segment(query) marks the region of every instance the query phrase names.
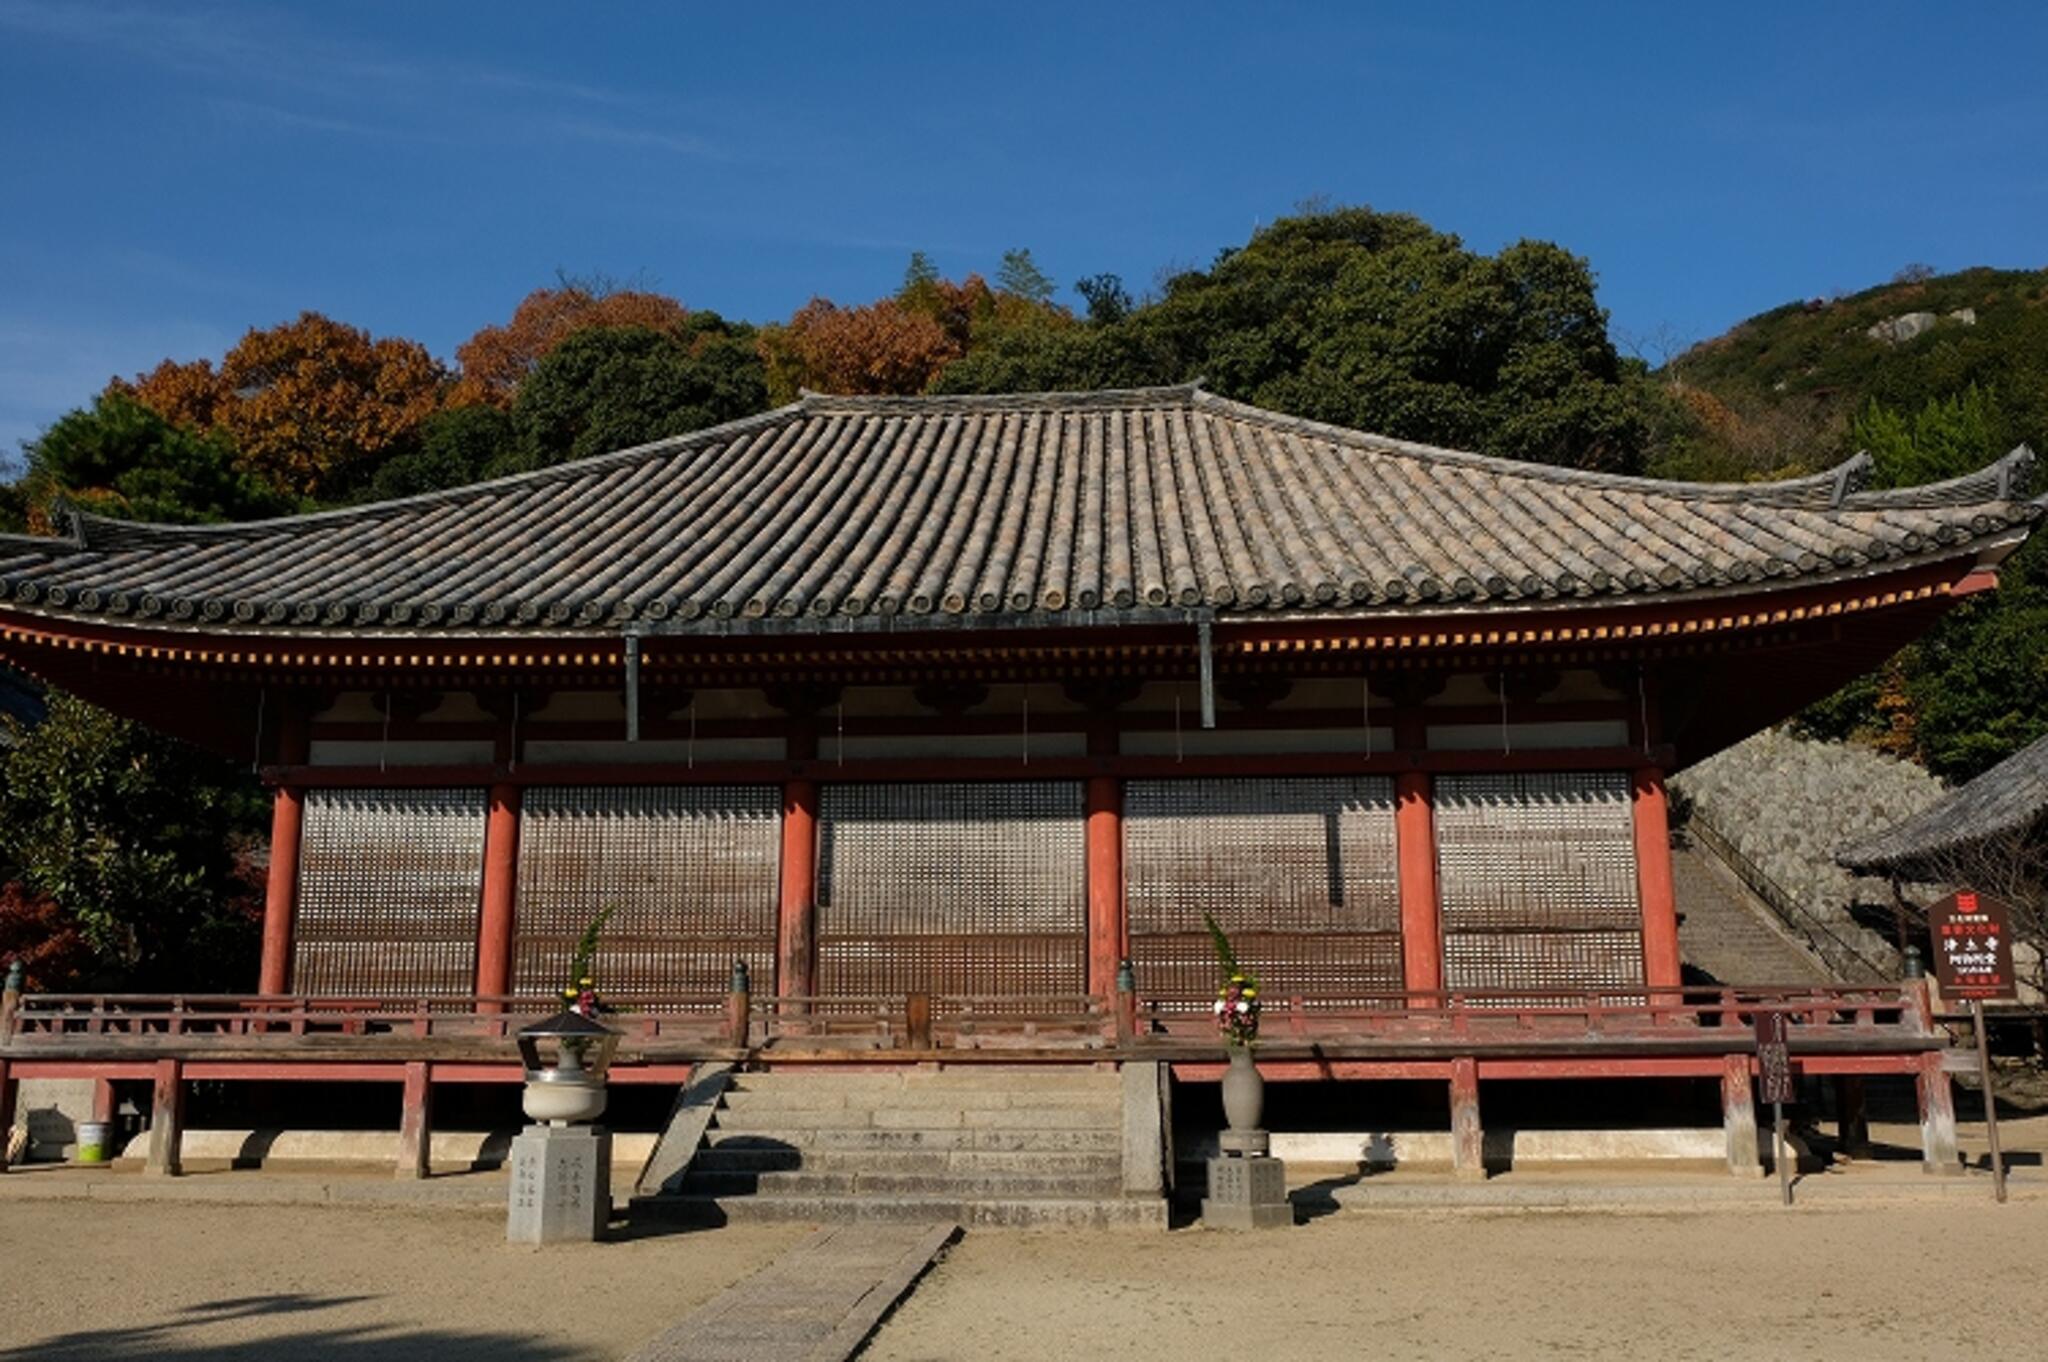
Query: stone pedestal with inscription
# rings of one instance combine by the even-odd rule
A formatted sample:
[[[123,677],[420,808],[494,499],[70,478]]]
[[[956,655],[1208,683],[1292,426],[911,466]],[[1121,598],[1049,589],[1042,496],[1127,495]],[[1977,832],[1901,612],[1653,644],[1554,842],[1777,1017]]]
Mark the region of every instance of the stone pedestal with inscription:
[[[590,1125],[533,1125],[513,1140],[511,1148],[511,1178],[507,1230],[509,1243],[587,1242],[602,1238],[611,1213],[610,1176],[612,1138],[610,1132]]]
[[[1208,1193],[1202,1201],[1202,1221],[1208,1227],[1228,1229],[1261,1229],[1291,1226],[1294,1222],[1293,1209],[1286,1192],[1284,1161],[1268,1156],[1269,1143],[1265,1131],[1226,1131],[1219,1137],[1223,1152],[1207,1161]]]

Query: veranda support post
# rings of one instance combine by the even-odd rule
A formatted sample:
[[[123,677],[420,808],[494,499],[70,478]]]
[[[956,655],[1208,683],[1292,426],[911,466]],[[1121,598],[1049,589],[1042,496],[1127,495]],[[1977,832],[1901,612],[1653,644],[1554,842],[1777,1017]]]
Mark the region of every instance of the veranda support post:
[[[423,1179],[430,1174],[431,1121],[430,1116],[431,1086],[431,1068],[427,1061],[413,1061],[406,1064],[403,1082],[396,1176],[401,1179]]]
[[[9,1165],[8,1150],[14,1125],[17,1101],[18,1082],[7,1060],[0,1058],[0,1172],[4,1172]]]
[[[1642,924],[1645,983],[1653,990],[1670,990],[1661,998],[1653,994],[1651,1002],[1680,1003],[1677,993],[1683,982],[1678,936],[1678,925],[1670,847],[1667,796],[1662,769],[1646,766],[1632,773],[1632,803],[1639,900]]]
[[[1721,1083],[1726,1160],[1731,1175],[1745,1177],[1761,1176],[1764,1170],[1761,1158],[1750,1056],[1746,1052],[1724,1055]]]
[[[144,1173],[161,1176],[176,1176],[182,1173],[181,1147],[184,1106],[183,1064],[179,1059],[172,1058],[157,1060],[153,1067],[153,1097]]]
[[[1450,1102],[1453,1174],[1462,1179],[1482,1179],[1486,1176],[1476,1059],[1468,1057],[1452,1059],[1450,1079]]]

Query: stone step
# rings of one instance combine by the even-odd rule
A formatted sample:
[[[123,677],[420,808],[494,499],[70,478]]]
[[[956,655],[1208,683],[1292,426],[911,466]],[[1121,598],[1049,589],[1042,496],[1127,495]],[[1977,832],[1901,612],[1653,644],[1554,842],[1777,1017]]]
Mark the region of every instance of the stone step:
[[[971,1174],[1014,1172],[1021,1174],[1081,1174],[1121,1176],[1120,1152],[951,1149],[922,1149],[800,1150],[793,1148],[749,1148],[739,1144],[708,1146],[697,1151],[690,1166],[694,1170],[729,1172],[786,1170],[921,1173],[956,1172]]]
[[[792,1129],[908,1129],[995,1128],[1015,1130],[1116,1129],[1120,1124],[1121,1108],[1046,1108],[1042,1109],[841,1107],[835,1108],[758,1107],[745,1106],[718,1111],[714,1123],[720,1130],[773,1132]]]
[[[724,1105],[733,1110],[780,1108],[832,1109],[837,1108],[887,1108],[901,1110],[968,1108],[984,1110],[1118,1109],[1121,1097],[1119,1088],[1021,1088],[1012,1090],[936,1087],[870,1090],[847,1088],[820,1089],[804,1083],[790,1083],[762,1088],[750,1086],[732,1088],[724,1094]]]
[[[703,1225],[736,1222],[840,1223],[865,1221],[908,1222],[953,1222],[965,1227],[1037,1228],[1042,1227],[1166,1229],[1167,1203],[1161,1198],[1026,1198],[989,1200],[920,1196],[685,1196],[634,1198],[630,1213],[636,1220]]]
[[[715,1127],[704,1138],[712,1147],[773,1148],[800,1150],[949,1150],[1120,1152],[1122,1132],[1115,1128],[1055,1128],[1017,1129],[986,1127],[913,1128],[821,1127],[738,1129]]]
[[[980,1201],[1037,1198],[1083,1198],[1116,1196],[1121,1188],[1120,1172],[1059,1174],[980,1173],[956,1171],[922,1172],[822,1171],[810,1169],[752,1172],[691,1169],[685,1176],[682,1191],[685,1195],[732,1196],[801,1196],[824,1195],[941,1196]]]

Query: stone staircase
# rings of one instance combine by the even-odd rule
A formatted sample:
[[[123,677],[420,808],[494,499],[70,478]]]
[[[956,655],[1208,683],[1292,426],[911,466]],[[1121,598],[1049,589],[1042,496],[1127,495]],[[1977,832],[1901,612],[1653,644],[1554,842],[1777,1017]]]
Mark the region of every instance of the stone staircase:
[[[1168,1214],[1164,1196],[1125,1194],[1123,1085],[1114,1069],[966,1066],[943,1070],[777,1071],[734,1074],[688,1167],[668,1194],[635,1199],[634,1214],[696,1223],[736,1221],[949,1221],[965,1226],[1068,1226],[1165,1228]]]
[[[1673,846],[1672,857],[1676,905],[1681,917],[1679,937],[1682,963],[1720,983],[1735,985],[1801,985],[1835,983],[1835,976],[1817,956],[1779,924],[1774,914],[1708,852],[1696,846]]]

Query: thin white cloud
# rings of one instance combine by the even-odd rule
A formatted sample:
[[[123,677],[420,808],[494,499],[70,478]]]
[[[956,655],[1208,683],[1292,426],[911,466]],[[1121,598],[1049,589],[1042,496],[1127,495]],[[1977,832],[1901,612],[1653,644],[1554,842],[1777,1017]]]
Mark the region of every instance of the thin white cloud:
[[[22,442],[33,440],[52,422],[68,410],[91,401],[112,378],[145,371],[166,356],[192,357],[223,354],[233,338],[208,324],[175,320],[97,325],[0,314],[0,456],[13,457]]]

